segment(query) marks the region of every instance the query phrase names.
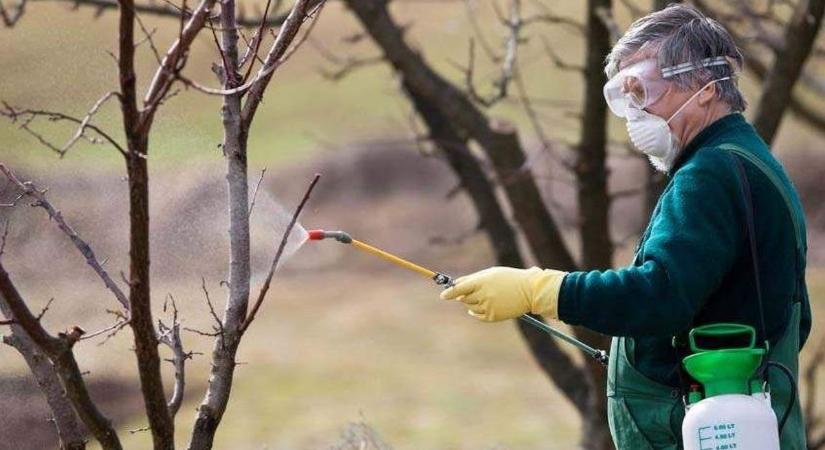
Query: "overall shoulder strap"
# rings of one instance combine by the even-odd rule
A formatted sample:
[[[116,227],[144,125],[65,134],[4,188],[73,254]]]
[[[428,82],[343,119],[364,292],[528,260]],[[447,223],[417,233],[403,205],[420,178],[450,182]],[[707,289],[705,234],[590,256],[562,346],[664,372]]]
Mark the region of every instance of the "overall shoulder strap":
[[[752,263],[761,330],[761,341],[767,342],[767,329],[765,319],[761,285],[758,261],[758,254],[756,240],[753,200],[749,182],[747,178],[744,166],[738,157],[731,155],[737,172],[739,182],[740,192],[744,202],[746,227],[750,253]]]
[[[802,225],[796,213],[791,200],[792,196],[785,185],[781,180],[774,170],[758,157],[752,153],[735,144],[723,144],[718,147],[727,151],[748,161],[767,177],[771,184],[776,188],[783,200],[793,223],[797,253],[804,251],[804,247]]]

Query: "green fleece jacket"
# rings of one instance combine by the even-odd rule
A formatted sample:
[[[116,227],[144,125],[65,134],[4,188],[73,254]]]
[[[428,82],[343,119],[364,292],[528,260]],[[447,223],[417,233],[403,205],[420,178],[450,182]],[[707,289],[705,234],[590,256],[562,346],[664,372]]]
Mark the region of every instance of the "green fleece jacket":
[[[559,318],[569,324],[580,325],[608,335],[634,337],[633,354],[629,356],[635,367],[651,379],[670,386],[678,387],[678,356],[672,345],[672,337],[699,325],[717,322],[747,323],[760,330],[756,291],[746,228],[745,206],[735,165],[730,153],[719,148],[723,144],[734,144],[754,154],[769,167],[790,190],[792,207],[802,230],[802,251],[798,253],[792,218],[781,194],[757,167],[741,158],[752,193],[759,267],[768,338],[774,343],[784,331],[793,302],[802,302],[802,322],[800,328],[800,343],[804,344],[811,328],[811,313],[804,279],[805,251],[804,216],[796,192],[781,165],[771,154],[766,144],[741,114],[733,113],[720,119],[703,130],[685,147],[670,174],[670,179],[655,209],[630,266],[616,270],[572,272],[565,277],[559,296]]]

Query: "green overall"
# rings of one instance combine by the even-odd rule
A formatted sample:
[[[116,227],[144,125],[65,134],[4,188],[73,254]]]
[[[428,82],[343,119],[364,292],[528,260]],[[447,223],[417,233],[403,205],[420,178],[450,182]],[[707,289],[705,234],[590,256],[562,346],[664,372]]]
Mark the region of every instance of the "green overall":
[[[611,345],[607,387],[609,427],[616,447],[620,450],[682,449],[681,426],[685,411],[680,391],[650,379],[634,367],[634,339],[629,337],[615,337]],[[769,350],[768,359],[785,365],[792,371],[794,378],[798,380],[798,361],[801,309],[800,297],[795,297],[790,304],[791,311],[787,325],[780,339]],[[798,397],[796,397],[793,409],[780,436],[782,450],[802,450],[806,449],[804,426]],[[781,417],[790,401],[791,389],[786,379],[776,370],[769,373],[772,405],[777,417]],[[741,148],[726,145],[721,147],[749,161],[766,175],[787,200],[787,193],[763,164]],[[799,258],[804,258],[804,252],[800,243],[797,249]],[[792,217],[794,209],[788,204]],[[802,242],[797,235],[797,243]],[[799,226],[794,228],[799,233]]]

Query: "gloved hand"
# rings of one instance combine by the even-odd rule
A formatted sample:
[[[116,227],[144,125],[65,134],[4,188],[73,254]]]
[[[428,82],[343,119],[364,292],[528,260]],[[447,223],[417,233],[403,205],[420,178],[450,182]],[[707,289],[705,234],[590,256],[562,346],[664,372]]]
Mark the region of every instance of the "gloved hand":
[[[566,272],[533,267],[529,269],[519,269],[507,267],[493,267],[456,279],[454,286],[442,292],[440,297],[445,300],[457,300],[467,305],[469,314],[481,320],[491,322],[516,318],[526,313],[544,315],[554,319],[559,318],[557,309],[559,292]]]

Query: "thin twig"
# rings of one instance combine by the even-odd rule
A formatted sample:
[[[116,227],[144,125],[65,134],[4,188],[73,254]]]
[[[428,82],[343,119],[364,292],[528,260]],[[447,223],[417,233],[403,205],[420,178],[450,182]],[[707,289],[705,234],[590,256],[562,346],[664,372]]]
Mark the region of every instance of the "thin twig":
[[[264,178],[267,169],[265,167],[261,172],[259,179],[254,189],[248,213],[248,217],[251,217],[255,204],[258,192]],[[0,256],[2,253],[0,251]]]
[[[258,59],[258,53],[260,45],[262,40],[263,34],[264,29],[266,25],[266,19],[268,15],[270,8],[271,4],[271,0],[267,0],[265,8],[263,13],[261,16],[261,21],[256,34],[258,37],[257,41],[254,44],[254,48],[251,53]],[[242,78],[242,82],[246,82],[248,80],[254,65],[254,58],[250,63],[248,67],[246,72]]]
[[[571,71],[583,73],[585,72],[584,66],[572,64],[566,62],[562,60],[560,56],[555,52],[550,44],[546,38],[542,37],[541,41],[545,50],[545,51],[549,58],[558,69],[565,71]]]
[[[315,186],[320,178],[320,174],[316,174],[313,178],[302,199],[295,211],[283,235],[268,273],[253,307],[247,317],[239,328],[240,333],[244,333],[253,320],[263,301],[267,293],[275,271],[284,251],[290,234],[295,225]]]
[[[112,91],[105,94],[96,102],[83,118],[77,130],[74,135],[61,149],[61,156],[65,154],[82,136],[89,122],[103,104],[111,98],[120,95],[117,93]]]
[[[48,300],[47,304],[43,307],[41,311],[35,318],[39,321],[44,317],[46,313],[49,309],[54,300],[54,298],[53,297]]]
[[[143,40],[136,43],[135,48],[144,42],[148,42],[158,64],[162,64],[162,59],[160,53],[153,40],[153,36],[157,29],[156,28],[151,31],[149,31],[140,17],[140,15],[136,13],[135,18],[145,36]]]
[[[216,89],[201,84],[177,73],[175,77],[187,86],[206,94],[211,95],[222,96],[233,95],[245,92],[252,88],[258,83],[266,79],[292,55],[297,47],[303,42],[303,38],[291,49],[284,49],[284,53],[277,59],[272,59],[268,58],[268,63],[264,63],[257,73],[255,77],[244,82],[240,86],[232,87],[225,89]],[[276,41],[270,51],[270,55],[274,55],[276,49],[283,45],[283,41]],[[318,6],[318,8],[326,2],[321,1]],[[225,70],[224,68],[224,76],[226,77]],[[297,33],[297,28],[293,30]]]
[[[183,402],[185,387],[185,361],[192,358],[192,352],[187,353],[184,350],[180,333],[180,323],[178,319],[178,310],[173,296],[169,293],[168,298],[171,302],[172,309],[171,318],[171,326],[167,327],[161,320],[158,320],[158,338],[160,342],[169,347],[173,354],[173,358],[167,361],[173,364],[175,380],[173,391],[167,405],[170,415],[174,418]],[[164,303],[164,313],[167,308],[166,300]]]
[[[113,293],[120,304],[127,310],[129,309],[129,300],[119,286],[114,282],[98,260],[89,244],[82,240],[74,230],[66,222],[63,218],[61,212],[55,209],[47,200],[45,196],[45,191],[39,191],[32,182],[23,182],[17,178],[15,174],[8,168],[4,164],[0,163],[0,171],[26,195],[32,197],[35,201],[31,206],[38,207],[42,207],[48,214],[51,219],[57,224],[58,228],[66,234],[75,246],[85,258],[87,263],[98,275],[102,280],[108,289]]]
[[[120,320],[111,325],[104,328],[84,335],[80,340],[86,340],[105,334],[117,331],[128,325],[129,321],[127,320]]]
[[[60,147],[50,142],[41,135],[28,126],[36,117],[44,117],[50,121],[66,121],[79,124],[78,133],[82,134],[85,129],[92,130],[116,148],[121,154],[126,155],[126,150],[112,137],[107,133],[98,127],[89,123],[90,119],[97,111],[101,105],[113,95],[118,95],[120,94],[110,92],[100,99],[87,114],[83,119],[80,119],[63,113],[43,110],[17,109],[5,102],[1,102],[4,108],[0,110],[0,115],[7,117],[14,123],[21,121],[19,127],[23,129],[33,136],[45,146],[57,153],[62,158],[77,139],[74,138],[67,143]]]

